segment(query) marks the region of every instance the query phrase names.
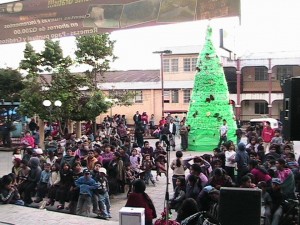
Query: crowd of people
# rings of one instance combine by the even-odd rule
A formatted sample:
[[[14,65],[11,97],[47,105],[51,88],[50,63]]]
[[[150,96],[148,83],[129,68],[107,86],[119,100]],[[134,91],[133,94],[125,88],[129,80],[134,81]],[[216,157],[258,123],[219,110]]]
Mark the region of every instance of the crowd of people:
[[[175,150],[175,135],[181,136],[181,150],[176,151],[176,158],[170,164],[170,168],[173,172],[171,181],[174,193],[168,204],[171,210],[177,212],[176,221],[183,224],[198,224],[201,218],[199,212],[204,210],[212,223],[218,223],[218,207],[221,187],[258,188],[262,190],[262,216],[264,220],[264,225],[279,225],[286,213],[283,203],[291,199],[297,200],[296,192],[300,187],[299,160],[297,161],[291,144],[283,141],[279,130],[270,130],[270,124],[266,123],[260,135],[250,126],[246,133],[247,143],[225,140],[209,154],[190,158],[184,157],[184,153],[187,149],[187,139],[188,127],[184,126],[184,121],[180,121],[178,126],[174,122],[174,118],[164,118],[158,123],[162,128],[154,147],[149,142],[144,140],[145,131],[156,124],[153,119],[145,122],[137,111],[133,118],[135,122],[134,137],[130,137],[126,124],[126,120],[124,116],[106,117],[94,136],[88,124],[83,137],[77,138],[75,133],[55,141],[50,132],[45,143],[45,149],[39,149],[31,131],[27,131],[22,141],[22,145],[16,148],[12,157],[13,165],[11,173],[2,177],[0,184],[0,202],[22,205],[29,205],[33,202],[41,203],[41,207],[52,206],[57,202],[57,210],[67,209],[70,213],[86,216],[90,216],[92,211],[105,220],[111,217],[110,206],[110,198],[119,193],[127,193],[128,199],[126,206],[137,207],[144,207],[146,211],[146,224],[150,225],[157,215],[152,201],[145,191],[147,185],[155,186],[162,175],[167,175],[167,152],[164,144],[170,145],[171,150]],[[289,224],[293,224],[296,218],[290,216]]]

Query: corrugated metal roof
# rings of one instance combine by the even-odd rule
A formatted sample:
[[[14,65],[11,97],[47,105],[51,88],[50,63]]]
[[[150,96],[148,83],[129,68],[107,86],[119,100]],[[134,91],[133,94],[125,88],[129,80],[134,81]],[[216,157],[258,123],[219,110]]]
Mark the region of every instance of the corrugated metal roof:
[[[160,70],[129,70],[127,71],[111,71],[105,72],[103,77],[99,76],[98,76],[97,80],[103,82],[109,83],[116,82],[156,82],[160,80]]]
[[[199,54],[201,51],[203,47],[204,46],[198,45],[191,45],[189,46],[179,46],[165,47],[161,49],[162,51],[165,50],[170,50],[172,51],[172,55],[183,54]]]
[[[300,56],[300,51],[278,51],[274,52],[257,52],[245,53],[239,58],[247,60],[248,59],[266,59],[270,58],[272,59],[276,58],[278,59],[295,58],[299,58]]]
[[[161,89],[161,82],[160,81],[156,82],[117,82],[103,83],[99,83],[97,87],[103,90],[109,90],[113,89],[120,90],[124,89],[133,90],[138,90]],[[194,82],[193,80],[189,81],[164,81],[164,89],[189,89],[193,88]]]

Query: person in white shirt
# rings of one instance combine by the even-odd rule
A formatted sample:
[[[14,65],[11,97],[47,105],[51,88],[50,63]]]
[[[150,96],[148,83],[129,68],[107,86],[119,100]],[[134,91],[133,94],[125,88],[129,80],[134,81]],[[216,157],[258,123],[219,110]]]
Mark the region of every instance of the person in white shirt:
[[[175,146],[176,146],[175,142],[176,126],[174,122],[173,123],[173,119],[171,119],[169,125],[169,130],[171,134],[170,135],[169,142],[170,140],[170,146],[174,147],[173,148],[173,151],[175,151]]]
[[[235,179],[234,174],[234,170],[236,166],[235,157],[236,153],[235,151],[235,147],[233,144],[229,146],[228,150],[225,151],[225,171],[227,172],[227,176],[228,174],[234,182]]]
[[[222,143],[228,142],[227,141],[227,137],[228,129],[227,122],[224,118],[223,123],[223,124],[220,128],[220,139],[218,144],[218,148],[220,148]]]

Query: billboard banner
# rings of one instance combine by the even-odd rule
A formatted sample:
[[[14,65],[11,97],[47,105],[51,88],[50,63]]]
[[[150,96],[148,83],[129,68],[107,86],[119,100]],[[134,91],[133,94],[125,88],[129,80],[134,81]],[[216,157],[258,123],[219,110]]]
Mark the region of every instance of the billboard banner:
[[[0,5],[0,44],[6,44],[24,42],[28,42],[36,40],[50,39],[71,36],[78,36],[109,32],[115,30],[173,23],[224,17],[240,16],[240,0],[24,0]]]

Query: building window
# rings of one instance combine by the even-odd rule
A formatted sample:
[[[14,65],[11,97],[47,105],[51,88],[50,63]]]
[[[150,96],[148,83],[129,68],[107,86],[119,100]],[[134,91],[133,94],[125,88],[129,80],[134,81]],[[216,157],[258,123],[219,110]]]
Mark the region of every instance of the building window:
[[[170,72],[170,60],[168,59],[163,59],[163,71],[166,72]]]
[[[185,58],[184,57],[183,62],[184,71],[196,71],[197,63],[197,58]]]
[[[293,75],[293,67],[291,66],[277,66],[277,80],[283,80],[291,78]]]
[[[184,67],[184,71],[191,71],[191,59],[189,58],[184,58],[183,61]]]
[[[171,71],[174,72],[178,72],[178,59],[171,59]]]
[[[255,114],[268,114],[269,112],[268,104],[265,102],[256,102],[255,105]]]
[[[173,103],[179,103],[179,91],[177,90],[171,90],[172,102]]]
[[[268,71],[266,67],[256,67],[255,70],[255,80],[260,81],[268,80]]]
[[[164,90],[164,103],[170,103],[170,90]]]
[[[197,58],[192,58],[192,66],[191,64],[192,68],[192,71],[196,71],[197,63]]]
[[[185,103],[189,103],[190,101],[191,90],[183,90],[183,102]]]
[[[137,91],[135,91],[135,95],[134,100],[135,103],[143,103],[143,91],[141,90]]]

